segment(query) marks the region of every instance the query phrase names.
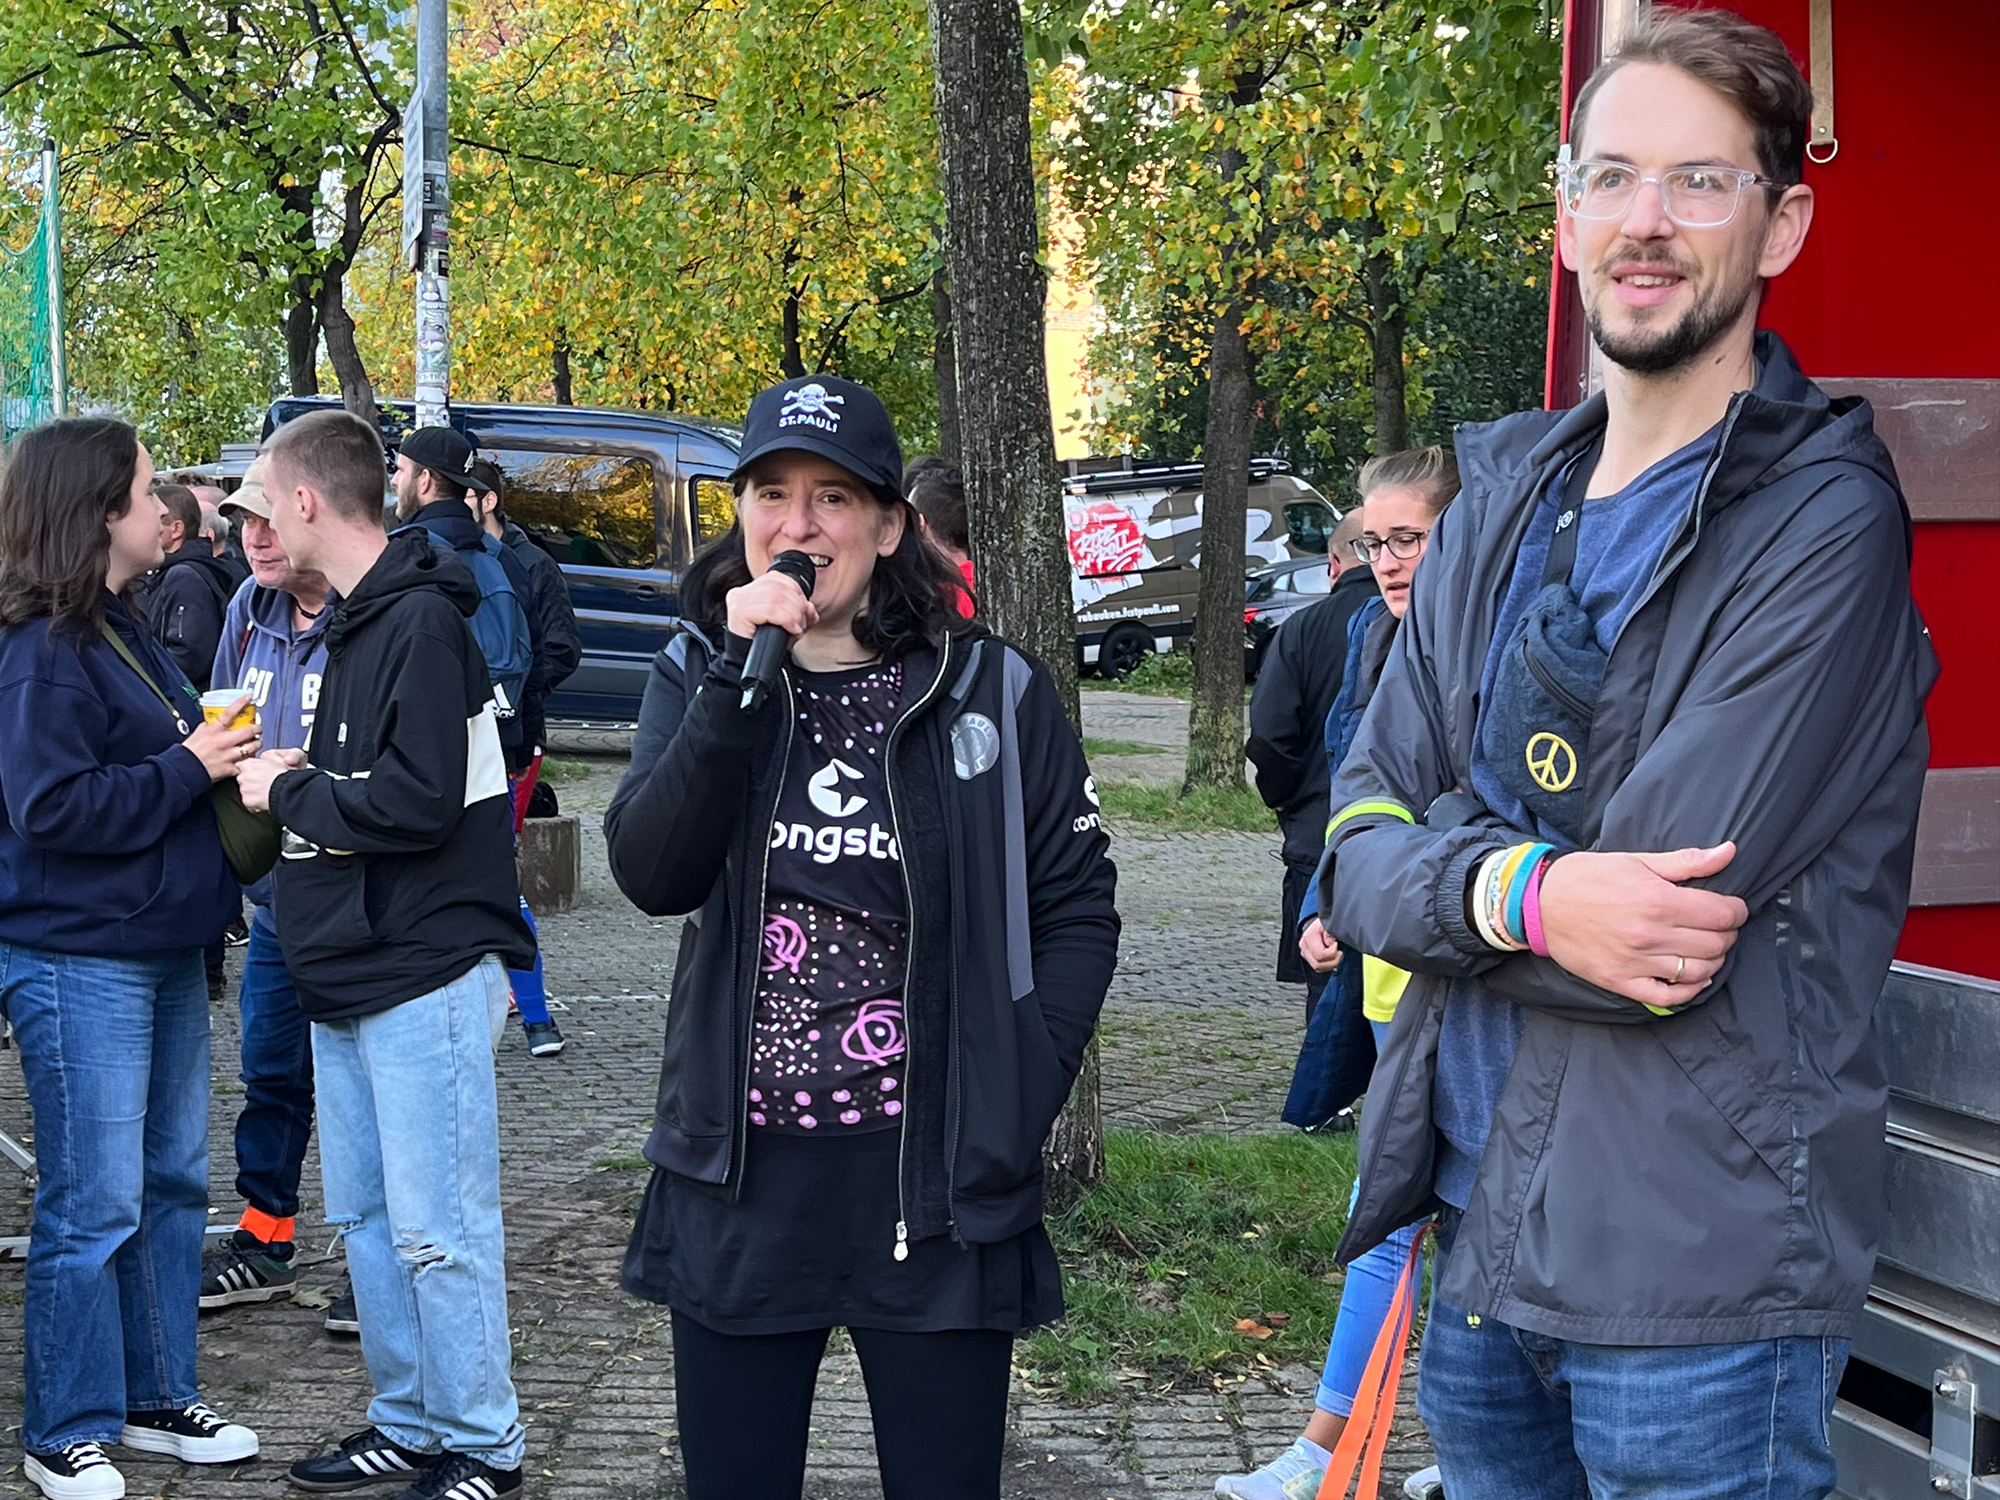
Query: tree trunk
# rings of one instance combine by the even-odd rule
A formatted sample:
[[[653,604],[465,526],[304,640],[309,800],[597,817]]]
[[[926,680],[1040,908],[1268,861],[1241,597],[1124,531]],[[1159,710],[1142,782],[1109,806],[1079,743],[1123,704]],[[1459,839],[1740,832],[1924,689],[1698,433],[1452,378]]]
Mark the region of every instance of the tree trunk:
[[[1375,427],[1374,450],[1377,456],[1407,448],[1406,374],[1403,355],[1408,312],[1393,259],[1385,249],[1370,250],[1364,261],[1364,278],[1371,329],[1371,381]],[[1371,226],[1371,238],[1379,239],[1379,227]]]
[[[286,315],[285,330],[289,391],[293,396],[318,395],[317,354],[320,333],[317,300],[310,278],[294,278],[291,289],[293,301]]]
[[[329,266],[325,272],[320,297],[320,321],[324,332],[329,359],[335,371],[344,408],[372,423],[376,420],[375,392],[354,338],[354,324],[344,305],[344,268]]]
[[[1071,580],[1044,351],[1046,281],[1039,255],[1038,196],[1031,151],[1030,104],[1019,0],[929,0],[947,221],[946,240],[960,430],[960,466],[965,478],[970,537],[981,604],[995,629],[1045,662],[1073,726],[1080,725]],[[1076,1088],[1045,1149],[1045,1162],[1057,1184],[1089,1185],[1102,1170],[1102,1120],[1095,1085]],[[1095,1057],[1087,1055],[1084,1078],[1095,1080]]]
[[[788,292],[782,307],[782,331],[781,373],[784,379],[799,378],[807,373],[802,353],[800,327],[800,294],[795,290]]]
[[[955,469],[961,465],[960,413],[951,297],[947,272],[941,268],[932,279],[932,301],[934,328],[934,377],[938,405],[939,455]]]
[[[1079,1197],[1079,1190],[1102,1181],[1105,1166],[1101,1103],[1101,1072],[1099,1050],[1094,1038],[1085,1051],[1081,1068],[1064,1110],[1059,1115],[1043,1150],[1048,1211],[1060,1213]]]
[[[1204,447],[1203,506],[1194,646],[1194,695],[1191,707],[1184,795],[1200,788],[1240,788],[1243,784],[1244,744],[1244,647],[1242,621],[1248,476],[1255,421],[1254,361],[1242,328],[1244,305],[1233,300],[1219,311],[1212,333],[1210,391]]]
[[[574,404],[571,365],[571,349],[566,339],[560,339],[553,345],[552,360],[552,380],[555,404],[567,406]]]

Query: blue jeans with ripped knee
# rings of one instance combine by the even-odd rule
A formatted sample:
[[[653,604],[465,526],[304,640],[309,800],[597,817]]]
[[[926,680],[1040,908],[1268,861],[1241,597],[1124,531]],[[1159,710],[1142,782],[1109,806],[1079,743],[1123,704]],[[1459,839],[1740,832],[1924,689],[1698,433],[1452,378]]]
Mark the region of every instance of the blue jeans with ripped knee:
[[[493,1048],[507,1016],[508,981],[500,959],[489,955],[457,981],[380,1013],[312,1025],[327,1217],[344,1232],[365,1357],[375,1389],[368,1420],[395,1442],[424,1453],[465,1453],[502,1469],[519,1465],[525,1447],[511,1367],[499,1177],[499,1140]]]

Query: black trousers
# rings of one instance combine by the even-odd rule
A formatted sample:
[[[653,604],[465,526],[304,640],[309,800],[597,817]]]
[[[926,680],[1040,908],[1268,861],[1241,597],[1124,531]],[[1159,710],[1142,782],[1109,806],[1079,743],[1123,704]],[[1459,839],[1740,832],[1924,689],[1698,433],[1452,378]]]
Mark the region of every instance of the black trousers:
[[[884,1500],[998,1500],[1013,1334],[986,1330],[904,1333],[853,1328],[873,1421]],[[677,1416],[690,1500],[797,1500],[802,1495],[810,1414],[816,1375],[831,1329],[769,1335],[731,1335],[714,1332],[677,1310],[672,1315]]]

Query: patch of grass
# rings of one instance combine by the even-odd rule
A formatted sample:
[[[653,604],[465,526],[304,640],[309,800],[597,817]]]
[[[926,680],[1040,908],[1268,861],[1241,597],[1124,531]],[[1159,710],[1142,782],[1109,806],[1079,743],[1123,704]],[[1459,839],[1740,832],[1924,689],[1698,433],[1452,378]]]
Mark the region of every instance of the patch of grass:
[[[1223,791],[1203,789],[1184,797],[1179,787],[1123,782],[1099,785],[1102,812],[1110,822],[1144,824],[1176,831],[1233,830],[1251,832],[1275,831],[1276,816],[1249,787]]]
[[[607,1156],[598,1160],[595,1164],[595,1170],[600,1172],[651,1171],[651,1165],[641,1153],[631,1152]]]
[[[589,760],[545,756],[540,767],[539,779],[558,784],[589,779],[595,768]]]
[[[1103,1394],[1125,1380],[1157,1389],[1247,1372],[1261,1361],[1317,1364],[1323,1356],[1338,1304],[1340,1274],[1332,1256],[1344,1224],[1354,1168],[1354,1136],[1184,1136],[1108,1131],[1106,1182],[1049,1224],[1066,1273],[1066,1323],[1034,1334],[1016,1354],[1029,1380],[1077,1400]],[[1262,1340],[1235,1330],[1238,1320],[1280,1313],[1278,1330]]]
[[[1166,753],[1165,747],[1137,742],[1084,736],[1082,740],[1082,746],[1087,757],[1107,755],[1154,755]]]

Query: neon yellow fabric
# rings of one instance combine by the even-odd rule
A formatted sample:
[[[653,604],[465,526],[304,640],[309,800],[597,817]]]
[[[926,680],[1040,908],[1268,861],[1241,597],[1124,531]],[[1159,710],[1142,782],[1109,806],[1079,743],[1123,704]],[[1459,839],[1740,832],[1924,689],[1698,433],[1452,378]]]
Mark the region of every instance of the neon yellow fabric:
[[[1407,823],[1414,824],[1414,817],[1409,810],[1396,803],[1384,800],[1363,800],[1351,804],[1341,809],[1331,817],[1327,827],[1327,836],[1330,840],[1334,832],[1345,822],[1355,817],[1369,815],[1384,815],[1398,818]]]
[[[1363,1015],[1372,1022],[1385,1023],[1393,1020],[1397,1006],[1411,978],[1410,973],[1371,955],[1363,955]]]

